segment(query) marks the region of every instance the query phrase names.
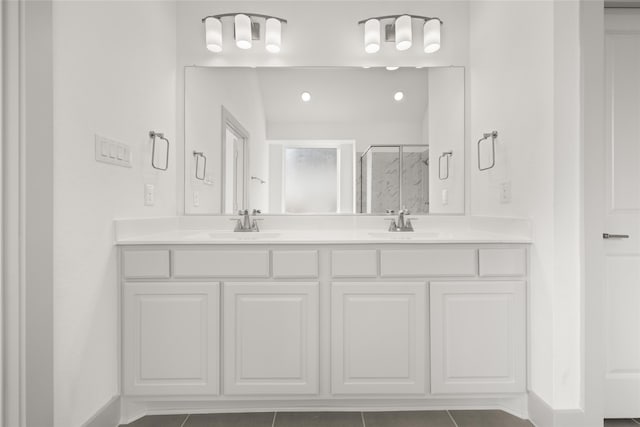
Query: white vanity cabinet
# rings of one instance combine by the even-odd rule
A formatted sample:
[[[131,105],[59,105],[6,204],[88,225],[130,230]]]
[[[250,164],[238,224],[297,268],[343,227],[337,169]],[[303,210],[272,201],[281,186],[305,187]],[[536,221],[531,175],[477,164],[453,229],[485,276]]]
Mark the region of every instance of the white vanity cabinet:
[[[226,395],[318,394],[318,348],[319,340],[318,307],[318,282],[274,282],[248,283],[226,282],[224,286],[224,341],[223,345],[224,363],[224,390]]]
[[[124,349],[123,368],[123,388],[126,395],[219,394],[219,283],[151,282],[137,283],[125,282],[123,286],[123,345]]]
[[[331,391],[336,394],[421,394],[425,392],[426,282],[383,282],[375,283],[363,282],[357,283],[349,282],[331,284],[331,380]]]
[[[120,271],[123,294],[123,394],[126,402],[174,402],[215,402],[217,409],[232,401],[235,408],[265,407],[266,400],[294,402],[301,407],[362,406],[364,401],[393,408],[394,399],[411,399],[415,405],[436,406],[444,398],[460,407],[489,404],[489,399],[526,399],[526,324],[527,244],[340,243],[321,244],[245,242],[233,244],[142,244],[121,246]]]
[[[430,282],[431,358],[431,392],[435,394],[446,393],[498,393],[521,392],[525,390],[526,382],[525,283],[521,281],[466,281],[462,282]]]

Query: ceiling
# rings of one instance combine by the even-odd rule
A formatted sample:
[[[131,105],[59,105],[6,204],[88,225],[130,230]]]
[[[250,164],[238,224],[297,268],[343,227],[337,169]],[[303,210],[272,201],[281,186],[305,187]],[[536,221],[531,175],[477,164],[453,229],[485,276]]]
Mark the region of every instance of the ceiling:
[[[258,81],[261,89],[266,119],[267,123],[346,123],[397,122],[422,122],[427,108],[427,97],[428,69],[402,68],[391,72],[383,68],[343,68],[257,68]],[[305,91],[311,93],[311,101],[306,103],[301,101],[301,93]],[[404,98],[401,102],[394,101],[394,94],[399,91],[404,91]]]

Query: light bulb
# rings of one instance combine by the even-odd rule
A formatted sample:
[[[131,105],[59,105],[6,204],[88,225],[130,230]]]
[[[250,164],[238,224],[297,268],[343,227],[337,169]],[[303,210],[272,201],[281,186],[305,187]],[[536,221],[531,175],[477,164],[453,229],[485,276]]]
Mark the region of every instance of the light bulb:
[[[281,22],[277,19],[271,18],[266,19],[265,40],[265,48],[268,52],[272,53],[276,53],[280,52],[281,48]]]
[[[235,29],[235,38],[237,47],[241,49],[250,49],[252,46],[251,21],[250,17],[244,14],[239,14],[234,17]]]
[[[394,100],[399,102],[400,101],[404,98],[404,93],[401,91],[399,91],[394,94]]]
[[[396,49],[402,51],[409,49],[412,45],[412,21],[410,15],[402,15],[396,19],[395,24],[395,31]]]
[[[377,19],[370,19],[365,22],[364,27],[364,39],[365,51],[368,53],[377,53],[380,49],[380,21]]]
[[[441,22],[437,19],[431,19],[426,21],[424,25],[424,53],[431,53],[435,52],[439,50],[441,46]]]
[[[311,95],[310,93],[305,91],[301,93],[301,98],[303,102],[309,102],[311,99]]]
[[[205,32],[206,46],[208,50],[218,53],[222,51],[222,24],[220,20],[216,18],[206,18],[205,21]]]

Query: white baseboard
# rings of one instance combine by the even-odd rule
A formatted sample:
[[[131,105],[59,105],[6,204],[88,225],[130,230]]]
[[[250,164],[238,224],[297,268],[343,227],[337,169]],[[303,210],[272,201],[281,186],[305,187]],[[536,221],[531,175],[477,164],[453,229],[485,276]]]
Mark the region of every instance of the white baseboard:
[[[116,427],[120,424],[121,414],[121,399],[119,395],[116,395],[111,398],[98,412],[82,425],[82,427]]]
[[[537,427],[584,427],[588,426],[585,417],[584,411],[577,409],[571,409],[555,410],[545,401],[533,392],[529,392],[528,399],[529,420]]]
[[[290,411],[405,411],[414,410],[481,410],[496,409],[504,411],[521,418],[527,418],[527,396],[523,394],[515,397],[473,398],[432,398],[363,399],[353,398],[312,399],[271,399],[251,400],[239,398],[234,400],[217,397],[206,397],[187,400],[179,396],[167,397],[123,397],[121,419],[122,423],[129,423],[146,415],[155,415],[235,412]]]

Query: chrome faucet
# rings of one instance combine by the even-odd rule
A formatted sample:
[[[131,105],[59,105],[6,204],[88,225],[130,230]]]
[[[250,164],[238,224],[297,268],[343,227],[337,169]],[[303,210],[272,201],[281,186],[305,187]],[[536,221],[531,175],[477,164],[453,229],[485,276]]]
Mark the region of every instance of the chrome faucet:
[[[391,222],[388,231],[393,232],[413,232],[414,230],[410,219],[405,217],[411,213],[406,209],[401,209],[398,213],[397,219],[395,218],[388,218]]]
[[[251,219],[251,215],[256,216],[262,212],[260,210],[254,209],[250,215],[248,210],[239,210],[237,214],[241,216],[241,218],[232,218],[236,223],[234,230],[234,232],[258,232],[260,231],[257,223],[258,219]]]

